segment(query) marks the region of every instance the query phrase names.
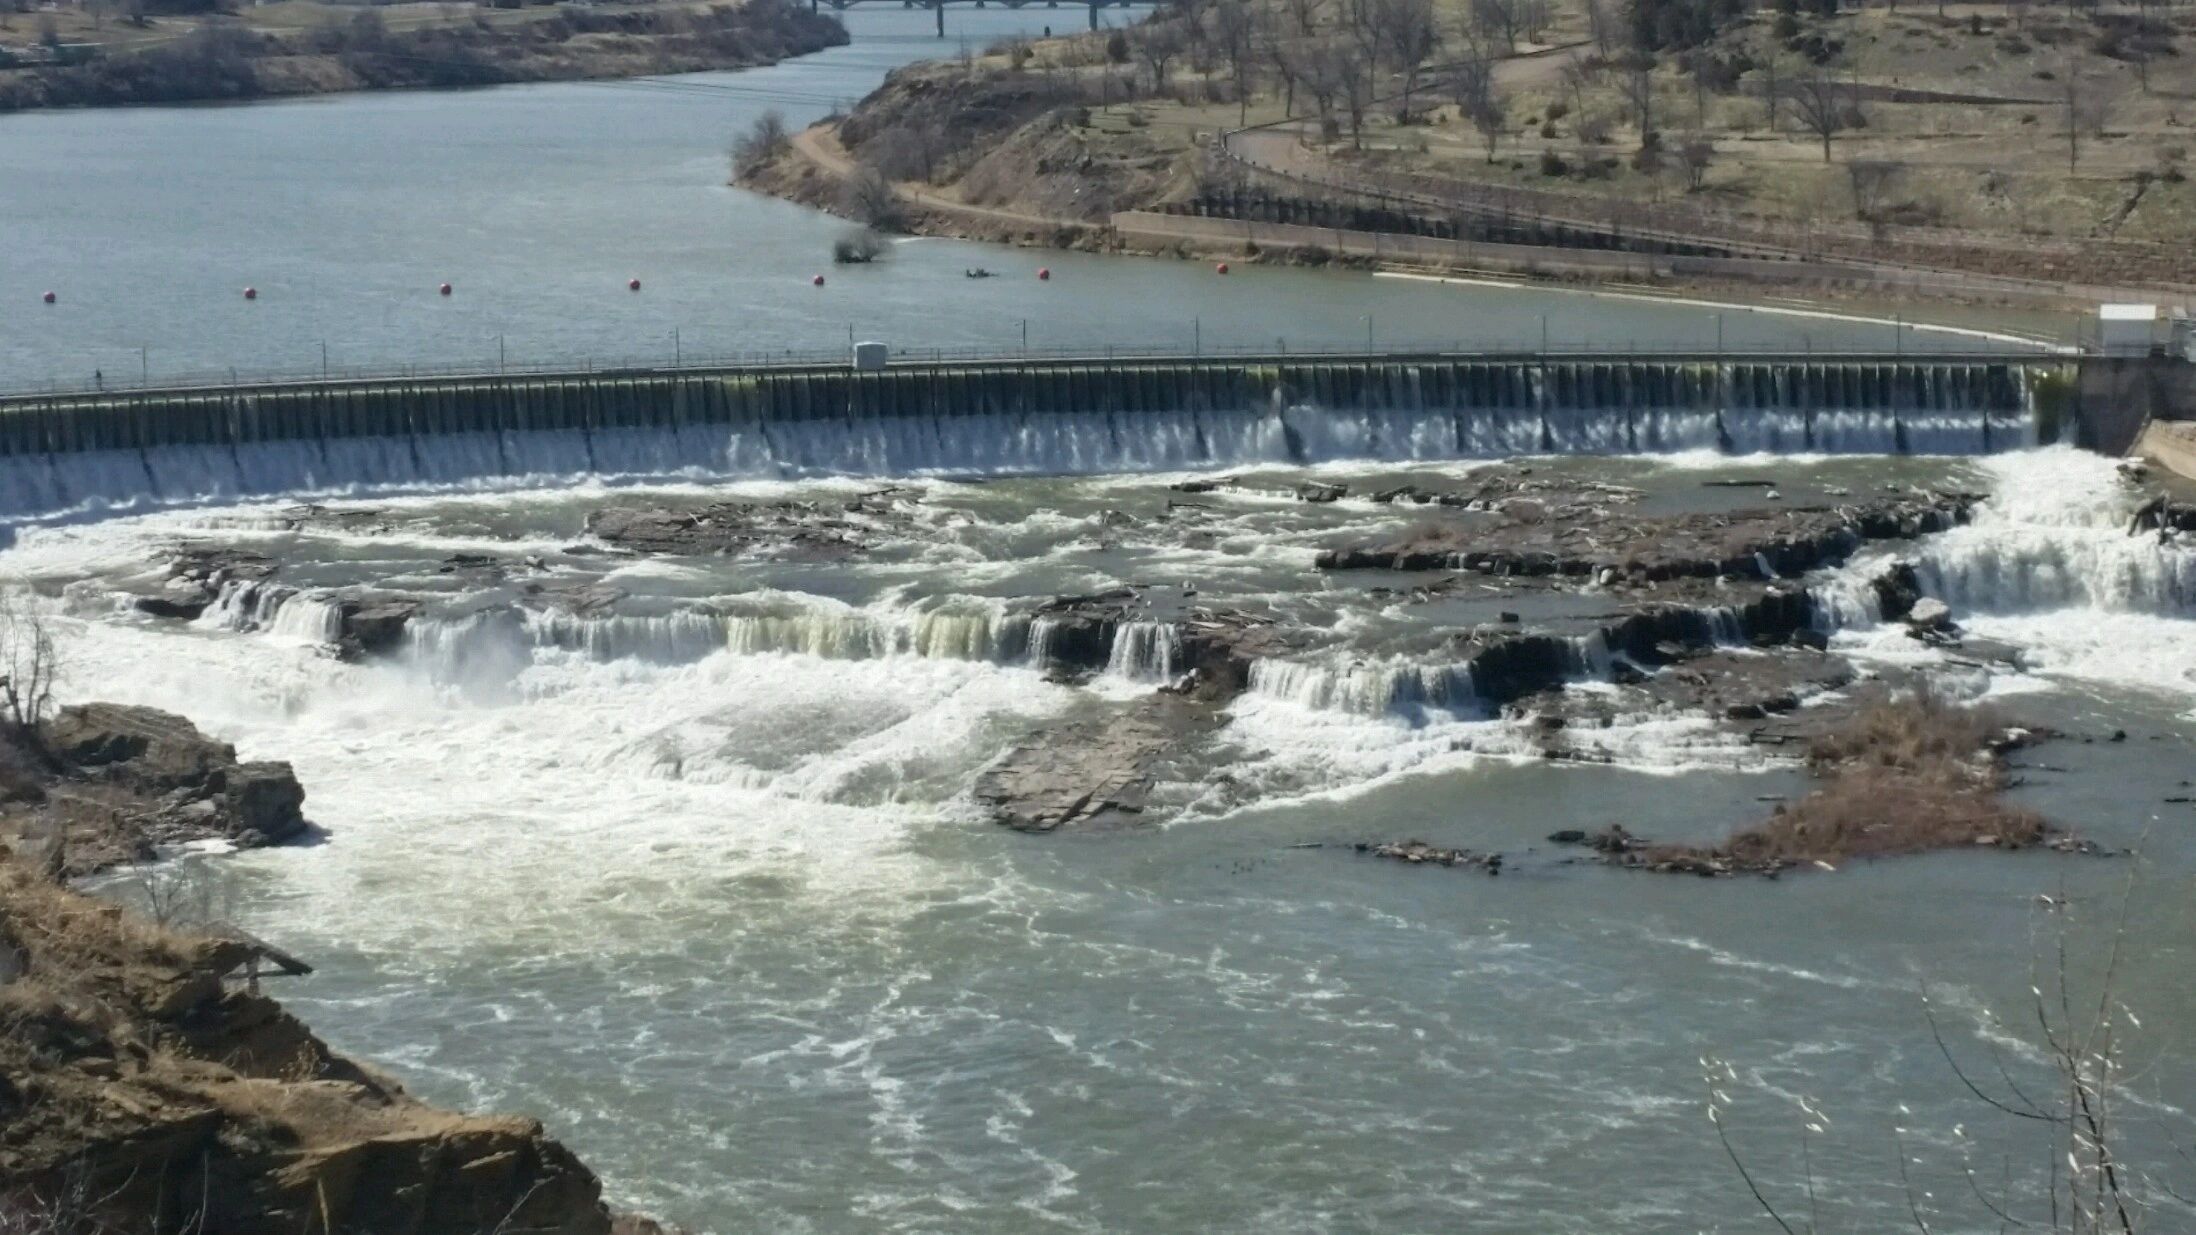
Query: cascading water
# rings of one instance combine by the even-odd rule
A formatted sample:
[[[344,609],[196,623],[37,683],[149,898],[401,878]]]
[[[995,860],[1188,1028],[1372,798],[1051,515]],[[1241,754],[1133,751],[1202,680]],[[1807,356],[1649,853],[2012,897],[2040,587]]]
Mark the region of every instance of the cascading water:
[[[1211,408],[1198,384],[1178,373],[1093,375],[1093,383],[1150,379],[1137,411],[869,412],[702,423],[444,433],[430,438],[354,437],[12,454],[0,458],[0,514],[43,516],[231,500],[257,495],[516,487],[591,476],[724,478],[974,471],[1008,474],[1090,474],[1344,459],[1435,460],[1537,453],[1619,454],[1688,451],[1971,454],[2013,448],[2033,439],[2028,371],[2009,366],[1612,362],[1361,366],[1257,406]],[[1180,410],[1148,410],[1173,398]]]
[[[1131,680],[1164,682],[1173,680],[1180,673],[1181,640],[1179,631],[1172,622],[1132,621],[1119,624],[1114,631],[1106,673]]]

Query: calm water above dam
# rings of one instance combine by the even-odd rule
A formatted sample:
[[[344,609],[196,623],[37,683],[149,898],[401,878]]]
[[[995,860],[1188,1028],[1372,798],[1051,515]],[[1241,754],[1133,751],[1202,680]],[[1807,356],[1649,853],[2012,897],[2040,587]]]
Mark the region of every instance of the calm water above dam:
[[[871,89],[892,66],[1008,34],[1083,21],[1080,9],[950,10],[951,41],[930,38],[927,12],[863,7],[848,13],[852,45],[759,71],[678,78],[678,86],[582,82],[463,92],[343,96],[250,105],[0,116],[0,386],[199,373],[318,370],[324,354],[334,367],[645,360],[691,355],[842,346],[851,333],[905,346],[1018,348],[1031,347],[1099,345],[1248,346],[1466,341],[1522,346],[1557,343],[1713,346],[1718,314],[1624,299],[1412,283],[1355,273],[1243,268],[1222,279],[1202,263],[1109,258],[930,240],[909,241],[872,269],[831,268],[826,254],[843,221],[725,186],[731,138],[771,106],[799,125]],[[1893,327],[1724,312],[1726,344],[1892,348]],[[1909,334],[1909,345],[1975,345],[1957,336]],[[977,265],[1004,277],[966,280]]]

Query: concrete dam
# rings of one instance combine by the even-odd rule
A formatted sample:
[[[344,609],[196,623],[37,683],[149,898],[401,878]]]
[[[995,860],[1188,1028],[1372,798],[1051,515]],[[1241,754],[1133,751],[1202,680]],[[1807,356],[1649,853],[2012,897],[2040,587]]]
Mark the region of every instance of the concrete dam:
[[[1975,454],[2067,439],[2117,451],[2136,430],[2085,408],[2090,362],[2064,356],[1947,354],[1932,356],[1556,356],[1420,355],[895,363],[870,372],[834,365],[315,381],[0,398],[0,515],[19,518],[277,495],[478,486],[563,478],[738,477],[943,471],[1063,473],[1214,467],[1343,459],[1434,460],[1550,453],[1777,452]]]

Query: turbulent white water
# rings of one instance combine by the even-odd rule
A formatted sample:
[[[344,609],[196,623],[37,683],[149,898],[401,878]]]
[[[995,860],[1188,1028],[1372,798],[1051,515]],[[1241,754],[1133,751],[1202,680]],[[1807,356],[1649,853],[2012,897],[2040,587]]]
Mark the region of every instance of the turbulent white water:
[[[1997,457],[1987,462],[1992,492],[1968,524],[1931,537],[1907,553],[1926,594],[1947,601],[1956,620],[1976,634],[2008,640],[2024,649],[2035,668],[2079,678],[2179,693],[2196,686],[2196,545],[2129,530],[2141,492],[2120,478],[2115,461],[2064,448]],[[1887,558],[1872,553],[1814,590],[1827,626],[1863,637],[1881,619],[1864,581],[1882,569]]]
[[[1909,973],[1918,939],[1938,982],[1981,982],[2043,881],[2088,876],[2016,862],[1886,866],[1850,883],[1691,887],[1545,863],[1515,879],[1404,869],[1336,852],[1354,840],[1412,837],[1531,856],[1552,828],[1619,821],[1657,837],[1702,836],[1790,787],[1767,750],[1705,716],[1627,715],[1565,732],[1574,751],[1618,769],[1544,763],[1534,733],[1486,714],[1467,670],[1430,651],[1351,651],[1421,613],[1399,596],[1352,609],[1321,588],[1279,596],[1331,519],[1408,521],[1409,512],[1336,512],[1254,493],[1215,502],[1148,550],[1102,512],[1169,498],[1150,481],[1093,484],[1078,508],[987,522],[986,510],[1066,499],[1063,487],[950,486],[898,556],[816,566],[560,554],[593,496],[394,503],[372,528],[295,526],[264,507],[30,529],[0,559],[0,579],[54,619],[70,668],[64,690],[183,711],[251,757],[294,760],[325,843],[232,856],[240,924],[308,955],[320,972],[284,995],[340,1045],[383,1062],[435,1100],[540,1114],[605,1174],[614,1196],[709,1231],[1426,1230],[1473,1224],[1574,1234],[1750,1221],[1698,1119],[1696,1058],[1743,1050],[1752,1063],[1734,1097],[1758,1127],[1781,1131],[1778,1098],[1835,1081],[1854,1122],[1905,1101],[1946,1126],[1969,1115],[1940,1093],[1942,1060],[1915,1027]],[[1184,670],[1180,628],[1141,611],[1115,627],[1091,687],[1048,682],[1061,631],[1028,597],[1152,575],[1199,587],[1196,604],[1297,603],[1331,648],[1262,662],[1216,732],[1159,773],[1149,828],[1051,839],[1005,834],[970,806],[968,787],[1003,752],[1170,683]],[[1971,527],[1908,550],[1970,630],[2026,643],[2044,671],[2158,688],[2162,665],[2196,666],[2172,587],[2186,550],[2124,535],[2125,496],[2106,462],[2054,450],[1987,463],[1994,499]],[[157,622],[117,606],[116,590],[158,583],[171,545],[211,540],[264,550],[295,583],[228,581],[198,623]],[[349,576],[430,599],[392,656],[350,665],[327,653]],[[1898,1218],[1865,1138],[1821,1153],[1826,1212],[1868,1230]],[[1573,1179],[1535,1165],[1550,1154],[1658,1162],[1654,1189],[1607,1172]],[[1573,689],[1616,697],[1609,648],[1581,635],[1566,658]],[[1939,655],[1876,623],[1856,598],[1843,639]],[[1013,582],[997,560],[1027,553],[1052,563],[1011,600],[966,589]],[[452,552],[553,560],[503,575],[439,569]],[[629,594],[599,608],[558,608],[559,587],[608,578]],[[1849,592],[1881,561],[1789,585]],[[1718,640],[1742,641],[1728,612],[1706,619]],[[2149,999],[2182,989],[2162,975],[2139,986]],[[1698,500],[1692,473],[1657,492]]]

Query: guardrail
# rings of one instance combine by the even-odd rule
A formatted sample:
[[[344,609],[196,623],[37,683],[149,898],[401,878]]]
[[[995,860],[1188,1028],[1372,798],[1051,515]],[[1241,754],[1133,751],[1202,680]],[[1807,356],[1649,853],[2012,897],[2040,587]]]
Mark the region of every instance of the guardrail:
[[[2033,361],[2072,353],[2064,344],[2021,344],[1979,339],[1957,346],[1945,346],[1939,333],[1926,325],[1885,323],[1886,332],[1897,335],[1878,347],[1815,347],[1811,343],[1639,344],[1635,341],[1549,341],[1543,346],[1452,339],[1370,344],[1295,343],[1282,339],[1269,346],[1096,345],[1013,348],[961,347],[899,347],[888,350],[892,365],[1008,365],[1227,360],[1270,362],[1312,359],[1391,361],[1415,358],[1517,360],[1664,359],[1910,360],[1916,362]],[[96,381],[0,384],[0,403],[89,395],[238,390],[278,387],[520,377],[569,377],[826,369],[852,366],[851,347],[626,358],[606,362],[591,357],[525,362],[503,360],[422,364],[151,374],[130,382]]]

